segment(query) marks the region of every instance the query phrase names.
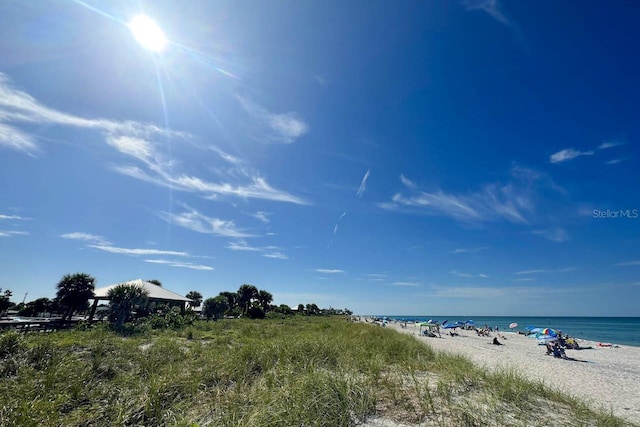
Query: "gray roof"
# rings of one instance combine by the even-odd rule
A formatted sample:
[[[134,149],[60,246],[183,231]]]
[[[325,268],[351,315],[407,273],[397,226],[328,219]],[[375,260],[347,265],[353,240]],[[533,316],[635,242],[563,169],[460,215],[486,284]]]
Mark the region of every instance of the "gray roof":
[[[129,281],[115,284],[100,288],[94,290],[94,299],[109,299],[108,294],[110,290],[120,285],[134,285],[142,288],[146,290],[148,294],[148,298],[152,300],[177,301],[186,302],[192,302],[192,300],[155,284],[139,279]]]

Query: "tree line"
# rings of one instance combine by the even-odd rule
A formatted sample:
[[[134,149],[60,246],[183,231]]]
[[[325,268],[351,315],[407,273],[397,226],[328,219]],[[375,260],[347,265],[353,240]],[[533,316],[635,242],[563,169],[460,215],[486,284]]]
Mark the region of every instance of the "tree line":
[[[285,304],[273,305],[273,294],[250,284],[242,284],[237,291],[223,291],[216,296],[203,300],[202,294],[197,291],[191,291],[185,295],[191,302],[188,309],[193,310],[202,306],[201,314],[206,318],[215,320],[225,317],[245,317],[255,319],[270,317],[283,317],[297,315],[352,315],[349,309],[321,309],[315,303],[299,304],[295,309]],[[94,297],[96,279],[87,273],[65,274],[56,285],[57,290],[55,299],[40,298],[25,304],[14,304],[10,302],[12,291],[0,289],[0,314],[11,308],[17,309],[19,315],[28,317],[45,313],[61,315],[63,321],[68,320],[76,313],[86,312],[89,308],[88,301]],[[109,300],[108,313],[110,321],[119,326],[135,317],[146,316],[165,309],[168,307],[151,306],[146,291],[139,286],[124,283],[111,289],[108,294]],[[155,278],[146,281],[162,287],[161,282]]]

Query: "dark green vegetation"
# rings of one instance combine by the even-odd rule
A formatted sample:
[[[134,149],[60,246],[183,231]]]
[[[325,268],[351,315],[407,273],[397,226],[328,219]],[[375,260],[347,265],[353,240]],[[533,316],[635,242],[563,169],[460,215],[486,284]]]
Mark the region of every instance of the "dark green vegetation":
[[[164,426],[352,426],[370,416],[380,416],[405,423],[437,426],[532,425],[619,426],[625,423],[608,414],[594,412],[582,403],[539,385],[527,382],[511,372],[492,374],[477,368],[465,359],[439,354],[410,336],[372,325],[348,322],[345,317],[315,317],[298,316],[289,319],[257,320],[237,319],[214,322],[199,321],[189,326],[160,330],[143,328],[125,337],[99,325],[83,329],[21,335],[16,332],[5,332],[0,337],[0,426],[107,426],[129,425]]]
[[[223,317],[247,317],[252,319],[273,318],[284,318],[294,315],[352,315],[349,309],[321,309],[315,304],[299,305],[296,311],[286,305],[272,305],[273,297],[268,291],[259,289],[253,285],[243,283],[237,292],[222,291],[216,298],[209,298],[203,302],[203,295],[197,291],[189,291],[185,297],[191,300],[187,307],[192,311],[202,305],[202,314],[208,319],[218,320]],[[63,322],[71,319],[74,314],[80,315],[89,313],[89,300],[94,298],[94,294],[96,279],[84,272],[64,275],[57,285],[56,299],[41,298],[27,303],[14,304],[10,300],[12,294],[11,290],[0,291],[0,317],[9,309],[24,317],[60,315]],[[109,290],[108,318],[116,329],[123,329],[126,322],[136,323],[154,313],[158,314],[174,307],[181,307],[183,314],[186,306],[183,301],[164,300],[152,302],[148,294],[135,286],[124,282]],[[162,283],[156,279],[149,279],[149,283],[162,287]],[[94,320],[96,305],[91,310],[89,321]],[[103,316],[98,316],[100,321]]]

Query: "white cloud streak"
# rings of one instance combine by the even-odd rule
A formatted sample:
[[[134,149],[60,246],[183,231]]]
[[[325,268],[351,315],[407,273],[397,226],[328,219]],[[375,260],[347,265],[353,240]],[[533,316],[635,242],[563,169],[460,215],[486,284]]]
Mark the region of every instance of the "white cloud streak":
[[[249,245],[246,241],[241,239],[242,240],[232,241],[228,242],[226,248],[230,250],[237,251],[254,252],[259,253],[266,258],[286,260],[288,256],[281,252],[280,248],[273,246],[258,247]]]
[[[143,163],[144,169],[137,166],[119,165],[112,167],[116,172],[154,184],[182,191],[201,193],[204,198],[228,197],[251,198],[300,204],[308,204],[306,201],[271,186],[263,176],[241,169],[237,170],[232,182],[211,182],[199,177],[175,172],[171,162],[162,162],[159,150],[163,145],[153,141],[159,137],[175,140],[192,140],[194,135],[162,128],[154,125],[132,121],[115,121],[101,118],[89,119],[69,114],[44,106],[28,94],[12,87],[7,76],[0,72],[0,146],[21,151],[33,156],[41,150],[34,138],[23,130],[16,128],[14,123],[51,124],[101,132],[105,143],[125,155]],[[293,112],[282,115],[268,113],[263,109],[258,108],[257,112],[262,114],[262,118],[268,121],[278,139],[290,142],[308,131],[305,123],[293,117]],[[213,148],[226,162],[238,165],[240,160],[217,149]],[[175,151],[170,158],[174,159]]]
[[[473,274],[461,272],[457,270],[453,270],[449,272],[449,273],[458,277],[469,278],[488,278],[488,275],[484,274],[485,273]]]
[[[571,160],[577,157],[582,156],[590,156],[594,155],[594,151],[580,151],[570,148],[566,149],[563,149],[551,155],[549,159],[550,163],[559,163]]]
[[[340,274],[344,273],[344,271],[339,269],[324,269],[320,268],[318,269],[312,270],[312,271],[323,274]]]
[[[622,262],[614,264],[614,266],[640,266],[640,260],[635,260],[637,261],[632,261]]]
[[[498,21],[505,25],[509,26],[513,25],[511,23],[504,13],[501,11],[497,0],[464,0],[463,3],[467,10],[480,10],[486,13]]]
[[[307,124],[295,112],[279,113],[272,113],[265,108],[251,101],[244,97],[238,96],[237,98],[244,109],[257,123],[261,130],[260,135],[255,136],[260,140],[268,142],[277,142],[289,144],[294,142],[300,137],[307,133],[309,128]]]
[[[568,233],[565,229],[558,227],[554,227],[556,228],[537,230],[532,231],[533,234],[541,236],[549,240],[556,242],[565,242],[571,239],[570,238]]]
[[[266,224],[269,223],[270,223],[270,219],[268,218],[271,213],[262,211],[259,211],[251,215],[253,217],[257,219]]]
[[[193,270],[208,271],[214,270],[214,268],[210,266],[193,264],[193,263],[184,262],[168,260],[160,259],[146,259],[145,262],[150,263],[167,265],[171,267],[191,269]]]
[[[357,191],[357,197],[361,198],[363,195],[366,189],[366,184],[370,174],[370,170],[367,170],[367,171],[361,181],[361,183]]]
[[[612,141],[610,142],[605,142],[601,143],[598,147],[598,149],[602,150],[612,148],[618,146],[624,145],[624,143],[622,142]]]
[[[173,213],[163,212],[158,213],[159,217],[168,223],[175,225],[200,233],[226,237],[250,237],[251,235],[242,231],[236,227],[234,221],[228,220],[222,220],[217,218],[209,217],[195,210],[190,211],[177,214]]]
[[[565,273],[573,271],[577,270],[576,269],[575,267],[564,267],[566,268],[554,269],[535,269],[520,271],[519,271],[512,274],[519,275],[529,275],[533,274],[552,273]]]
[[[0,220],[16,220],[21,221],[30,220],[30,218],[27,218],[16,215],[8,215],[0,214]]]
[[[421,286],[417,283],[411,282],[407,282],[397,281],[399,282],[394,282],[390,285],[395,286],[412,287],[416,287]]]
[[[138,255],[165,256],[171,256],[190,257],[191,255],[187,252],[180,251],[162,250],[152,249],[124,248],[112,246],[104,245],[93,245],[87,245],[87,246],[103,251],[116,254],[120,254],[138,256]]]
[[[457,248],[450,252],[453,254],[472,253],[480,252],[481,251],[486,250],[489,248],[485,246],[485,247],[465,248]]]
[[[101,236],[87,233],[79,232],[73,232],[71,233],[67,233],[60,236],[65,239],[82,241],[92,243],[96,245],[108,246],[112,244],[106,240]]]
[[[534,210],[535,188],[542,187],[556,189],[543,174],[521,167],[513,167],[511,171],[512,181],[506,184],[495,183],[486,185],[478,192],[467,194],[450,194],[439,189],[431,192],[420,190],[414,183],[403,176],[399,178],[406,188],[406,194],[397,193],[392,197],[391,202],[381,203],[377,206],[389,210],[399,210],[408,208],[424,213],[451,217],[462,222],[484,222],[504,220],[514,223],[528,224],[527,216],[533,214]]]
[[[30,235],[30,233],[29,232],[21,231],[14,231],[0,230],[0,237],[4,237],[23,236]]]

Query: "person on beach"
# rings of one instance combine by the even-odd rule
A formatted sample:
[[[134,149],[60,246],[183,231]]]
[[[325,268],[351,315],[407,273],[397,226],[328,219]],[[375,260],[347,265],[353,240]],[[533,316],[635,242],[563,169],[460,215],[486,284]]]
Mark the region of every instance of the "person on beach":
[[[494,345],[504,345],[498,341],[497,337],[494,337],[492,343]]]

